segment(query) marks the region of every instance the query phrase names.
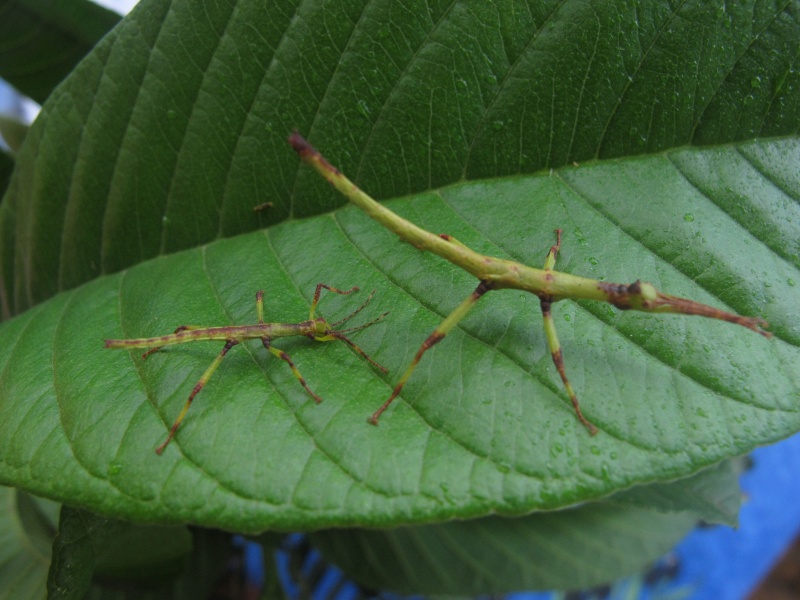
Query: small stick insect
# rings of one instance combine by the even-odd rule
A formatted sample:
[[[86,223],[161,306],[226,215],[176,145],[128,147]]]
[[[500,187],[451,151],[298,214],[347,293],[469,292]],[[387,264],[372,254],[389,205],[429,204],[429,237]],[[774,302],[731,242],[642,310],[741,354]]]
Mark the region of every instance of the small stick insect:
[[[198,341],[218,340],[226,342],[221,351],[206,370],[192,390],[182,410],[172,426],[166,439],[155,451],[160,455],[172,439],[185,416],[194,398],[204,387],[230,349],[245,340],[259,338],[268,351],[288,364],[297,380],[317,404],[323,399],[312,391],[287,353],[271,345],[274,338],[294,336],[305,336],[320,342],[341,340],[371,364],[386,374],[387,369],[372,359],[357,345],[345,335],[371,326],[382,320],[389,312],[382,314],[368,323],[342,330],[334,330],[336,326],[345,323],[357,314],[369,303],[375,292],[371,293],[360,307],[335,323],[329,323],[324,317],[314,316],[323,289],[339,295],[348,295],[359,290],[358,286],[345,291],[320,283],[316,287],[308,320],[298,323],[265,323],[263,316],[263,290],[256,293],[256,307],[258,324],[211,327],[181,326],[172,334],[157,337],[129,339],[105,339],[105,347],[115,349],[150,348],[142,355],[143,359],[165,346]]]
[[[387,400],[368,420],[376,426],[380,416],[400,393],[426,351],[439,342],[464,318],[481,297],[491,290],[516,289],[527,291],[538,297],[542,313],[546,339],[554,362],[578,419],[593,436],[598,429],[582,414],[577,396],[567,377],[562,353],[551,312],[552,303],[564,299],[586,299],[607,302],[622,310],[630,309],[648,312],[698,315],[739,324],[768,338],[772,335],[761,328],[768,326],[767,322],[757,317],[744,317],[690,300],[662,293],[652,285],[638,280],[630,284],[615,284],[581,277],[553,270],[561,243],[561,230],[556,230],[557,239],[547,255],[543,269],[537,269],[509,260],[479,254],[447,234],[433,234],[404,219],[370,197],[323,157],[317,150],[295,131],[287,140],[299,156],[354,204],[380,224],[416,248],[434,253],[470,273],[480,281],[476,289],[440,323],[423,343]]]

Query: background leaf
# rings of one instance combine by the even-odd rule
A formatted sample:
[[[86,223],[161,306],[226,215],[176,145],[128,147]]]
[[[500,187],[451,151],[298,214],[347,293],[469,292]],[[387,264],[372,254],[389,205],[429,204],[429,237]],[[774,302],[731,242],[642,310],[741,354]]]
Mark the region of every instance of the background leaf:
[[[40,103],[45,100],[56,86],[72,71],[75,66],[120,19],[118,14],[86,0],[72,0],[67,4],[42,0],[0,0],[0,76],[24,94]]]
[[[169,599],[180,600],[205,597],[213,587],[226,565],[232,550],[230,535],[208,530],[190,530],[184,527],[172,528],[136,525],[100,517],[79,509],[63,507],[58,535],[53,546],[53,559],[48,577],[47,597],[52,600],[83,599],[101,600],[146,598],[150,600]]]
[[[63,294],[4,324],[0,333],[7,342],[0,351],[0,477],[9,482],[109,514],[150,521],[189,522],[240,530],[392,525],[557,508],[593,499],[636,484],[679,478],[800,429],[798,331],[793,315],[799,302],[797,262],[771,249],[781,240],[798,240],[796,217],[776,227],[761,241],[683,174],[681,164],[711,164],[726,157],[782,156],[789,165],[800,146],[793,139],[700,150],[678,150],[653,157],[603,162],[541,175],[465,183],[388,203],[392,209],[434,231],[446,231],[477,250],[540,265],[558,225],[566,227],[559,267],[571,273],[627,281],[639,276],[671,292],[769,318],[776,337],[769,341],[744,329],[706,319],[626,313],[595,303],[559,303],[555,312],[568,368],[586,414],[602,431],[590,438],[575,418],[546,349],[534,300],[514,290],[492,293],[424,361],[378,429],[365,423],[434,325],[474,288],[474,280],[442,260],[402,243],[354,208],[293,222],[153,260]],[[286,366],[254,344],[235,349],[196,401],[173,445],[160,459],[153,452],[219,345],[172,347],[142,362],[138,354],[103,349],[102,338],[155,335],[185,323],[213,325],[254,322],[254,290],[266,289],[266,318],[279,322],[305,320],[316,282],[379,290],[364,318],[391,309],[391,317],[358,334],[357,342],[392,373],[382,376],[342,344],[317,344],[305,339],[278,340],[325,402],[314,405]],[[731,179],[723,189],[748,201],[752,187],[771,193],[753,194],[755,206],[797,211],[797,171],[779,169],[775,161],[769,169],[752,167],[740,184]],[[333,320],[349,312],[358,299],[326,296],[319,309]],[[706,178],[715,182],[720,169],[708,169]],[[647,197],[646,210],[637,208],[637,199]],[[477,211],[490,198],[491,212]]]
[[[50,548],[57,525],[57,513],[52,512],[53,503],[36,498],[18,490],[0,487],[0,499],[2,506],[0,513],[0,598],[17,600],[38,599],[44,597],[48,566],[50,561]]]
[[[692,476],[677,481],[639,486],[615,494],[609,498],[613,503],[674,513],[690,513],[707,524],[725,524],[731,527],[737,527],[739,511],[743,498],[738,483],[738,477],[742,468],[743,459],[732,459],[721,463]]]
[[[453,2],[445,4],[367,0],[357,3],[207,3],[146,0],[109,33],[51,96],[26,139],[0,210],[0,297],[4,317],[25,313],[0,325],[0,481],[126,520],[198,524],[248,532],[295,528],[405,526],[395,535],[413,543],[442,520],[505,517],[584,503],[587,513],[663,523],[639,539],[653,554],[681,529],[670,513],[684,509],[717,520],[731,519],[730,490],[705,472],[710,490],[691,503],[661,485],[798,431],[800,231],[798,166],[800,3],[755,1],[722,7],[702,2]],[[517,292],[492,293],[425,361],[377,430],[364,423],[437,322],[474,288],[475,282],[437,257],[421,254],[352,209],[288,150],[284,138],[295,126],[368,191],[423,227],[451,234],[480,251],[541,266],[557,226],[565,230],[560,270],[624,283],[640,277],[676,294],[769,319],[776,338],[768,342],[738,327],[696,319],[618,313],[604,305],[562,302],[555,311],[569,371],[587,414],[603,431],[593,439],[577,424],[545,347],[535,300]],[[265,288],[268,320],[302,321],[317,282],[378,291],[364,318],[391,309],[390,318],[358,335],[357,342],[392,371],[383,377],[343,345],[279,340],[324,402],[314,406],[285,365],[255,345],[236,347],[195,403],[175,441],[160,459],[153,452],[219,345],[171,348],[142,362],[136,354],[102,349],[102,338],[166,333],[178,325],[254,322],[253,292]],[[329,318],[348,314],[358,298],[325,298],[320,310]],[[454,524],[465,547],[475,545],[478,522]],[[557,550],[574,544],[569,529],[550,529]],[[257,213],[251,207],[269,200],[275,208]],[[588,503],[613,495],[615,505]]]
[[[475,520],[387,530],[330,530],[312,534],[311,541],[360,583],[371,589],[388,589],[408,593],[476,594],[491,590],[502,592],[536,589],[576,589],[603,584],[642,569],[679,541],[696,524],[693,515],[661,513],[652,509],[617,506],[601,501],[565,511],[539,513],[516,519],[493,517]]]
[[[10,150],[10,154],[0,147],[0,167],[0,189],[5,190],[11,172],[13,161],[13,156],[21,147],[28,130],[28,126],[16,118],[7,116],[0,114],[0,139],[6,143]],[[7,165],[6,160],[11,161]]]
[[[14,165],[14,161],[11,155],[0,149],[0,190],[5,190],[9,182]]]
[[[463,594],[471,597],[489,590],[497,592],[533,589],[577,589],[598,586],[641,570],[659,558],[694,526],[698,519],[735,521],[741,496],[735,471],[728,462],[679,481],[637,487],[617,493],[607,499],[558,511],[537,513],[514,519],[492,516],[479,519],[383,530],[331,529],[309,534],[310,541],[343,570],[369,588],[428,594]]]
[[[306,0],[267,6],[230,0],[215,4],[145,0],[98,45],[44,107],[25,149],[0,220],[11,221],[0,245],[5,315],[18,312],[58,292],[149,258],[248,231],[289,218],[321,214],[343,202],[285,151],[284,138],[296,126],[374,196],[388,198],[441,187],[457,181],[524,173],[600,158],[650,154],[692,143],[713,144],[798,133],[800,109],[795,58],[800,50],[800,6],[796,1],[739,3],[723,8],[708,2],[650,2],[646,7],[624,0],[594,4],[576,1],[474,3],[377,0],[328,4]],[[269,213],[254,214],[250,208],[270,200],[276,205]]]

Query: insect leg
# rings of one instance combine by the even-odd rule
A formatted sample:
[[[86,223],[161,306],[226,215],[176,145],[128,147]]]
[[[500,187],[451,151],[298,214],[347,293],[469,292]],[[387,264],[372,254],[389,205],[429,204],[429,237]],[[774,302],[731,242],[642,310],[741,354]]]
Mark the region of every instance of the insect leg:
[[[342,290],[319,282],[316,287],[314,297],[311,306],[309,319],[313,321],[315,311],[320,299],[321,290],[325,289],[331,292],[341,295],[347,295],[359,290],[358,286],[355,286],[349,290]]]
[[[441,322],[429,337],[425,340],[388,399],[378,410],[374,412],[368,420],[372,425],[377,425],[379,417],[399,394],[420,361],[425,352],[444,338],[470,310],[485,293],[491,289],[487,282],[481,281],[473,293],[467,298]]]
[[[308,386],[305,380],[298,370],[289,356],[286,352],[272,346],[270,338],[265,337],[261,339],[264,346],[268,351],[288,364],[296,378],[312,398],[318,403],[322,402],[322,398],[313,392]]]
[[[264,290],[259,290],[256,294],[256,307],[258,323],[263,325],[264,321],[263,300],[264,294]]]
[[[203,374],[193,389],[182,410],[172,426],[166,440],[156,449],[156,453],[160,455],[174,436],[180,424],[184,418],[195,396],[199,393],[218,367],[222,360],[230,349],[240,342],[236,340],[228,340],[222,350]]]
[[[581,411],[578,399],[567,377],[561,348],[557,335],[553,318],[551,312],[552,299],[547,297],[540,297],[540,304],[543,317],[543,323],[546,337],[553,361],[562,380],[564,386],[568,394],[578,419],[589,431],[594,436],[597,432],[597,428],[585,418]],[[557,241],[555,245],[551,247],[545,261],[544,270],[548,272],[554,267],[561,242],[562,229],[556,229]]]

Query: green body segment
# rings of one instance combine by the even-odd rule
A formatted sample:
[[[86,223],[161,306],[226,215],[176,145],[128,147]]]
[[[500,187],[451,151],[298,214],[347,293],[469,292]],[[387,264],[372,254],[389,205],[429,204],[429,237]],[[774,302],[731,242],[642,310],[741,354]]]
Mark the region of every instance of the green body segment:
[[[237,340],[286,337],[302,335],[314,335],[318,333],[318,326],[322,326],[322,332],[326,324],[325,319],[319,318],[298,323],[263,323],[252,325],[209,327],[203,328],[199,327],[185,328],[172,334],[147,338],[119,339],[110,339],[105,341],[105,347],[114,349],[133,348],[152,348],[199,341],[224,341],[232,339]]]
[[[408,221],[377,202],[360,189],[327,160],[298,133],[294,132],[287,140],[299,157],[313,168],[347,198],[369,216],[402,239],[420,249],[432,252],[470,273],[480,281],[478,288],[449,315],[444,320],[424,342],[388,399],[368,420],[376,425],[379,417],[399,394],[425,352],[448,334],[488,290],[517,289],[527,291],[539,297],[543,316],[545,335],[553,359],[578,419],[593,435],[597,428],[583,416],[575,392],[567,377],[560,345],[551,313],[551,304],[562,299],[603,301],[623,310],[629,309],[650,312],[698,315],[739,324],[766,337],[771,335],[762,328],[768,326],[765,321],[756,317],[745,317],[686,299],[664,294],[651,285],[637,280],[630,284],[615,284],[559,272],[553,270],[561,242],[561,230],[557,230],[557,243],[549,250],[543,269],[533,268],[510,260],[487,256],[476,252],[447,234],[433,234]]]
[[[309,313],[309,320],[297,323],[264,323],[263,291],[256,292],[256,311],[258,323],[254,325],[239,325],[212,327],[179,326],[173,334],[155,337],[105,340],[105,347],[112,349],[128,349],[145,348],[150,349],[142,355],[143,359],[165,346],[200,341],[225,341],[225,346],[204,372],[192,390],[181,411],[171,427],[167,439],[155,450],[160,456],[175,435],[195,398],[205,386],[231,348],[247,339],[260,339],[265,349],[278,358],[286,362],[297,380],[316,403],[322,402],[322,398],[311,390],[295,364],[286,352],[272,346],[272,339],[293,336],[306,336],[320,342],[340,340],[346,343],[357,353],[381,371],[386,372],[385,368],[371,358],[344,333],[366,329],[383,319],[388,313],[384,313],[371,321],[349,329],[337,330],[334,327],[349,320],[363,309],[374,295],[374,291],[361,306],[332,325],[323,317],[313,317],[323,289],[341,295],[348,295],[359,290],[357,286],[345,291],[319,282],[316,287]]]

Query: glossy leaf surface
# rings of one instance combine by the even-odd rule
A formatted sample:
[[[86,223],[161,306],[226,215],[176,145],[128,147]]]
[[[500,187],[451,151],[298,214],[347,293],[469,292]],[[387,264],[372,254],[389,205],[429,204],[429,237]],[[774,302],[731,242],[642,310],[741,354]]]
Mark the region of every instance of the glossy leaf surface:
[[[0,355],[0,455],[3,480],[108,513],[153,521],[185,521],[245,530],[343,525],[385,525],[562,507],[606,495],[632,485],[680,477],[800,430],[798,326],[797,203],[796,139],[699,150],[679,150],[652,157],[602,162],[533,177],[512,177],[461,184],[387,203],[395,211],[434,231],[445,231],[480,251],[538,266],[553,241],[553,228],[566,228],[559,266],[565,271],[612,281],[647,280],[672,293],[769,319],[775,337],[769,341],[743,328],[700,318],[621,313],[604,304],[562,302],[555,312],[568,369],[587,415],[602,431],[593,438],[577,423],[546,349],[536,299],[516,291],[491,292],[450,336],[428,353],[401,397],[376,429],[365,422],[436,323],[473,289],[475,282],[447,262],[402,243],[353,207],[152,260],[61,295],[2,325],[3,346]],[[277,340],[325,402],[316,406],[283,363],[255,344],[235,348],[197,399],[171,448],[160,458],[153,452],[220,344],[176,346],[142,361],[136,353],[103,349],[102,338],[147,336],[169,332],[180,324],[209,325],[255,322],[254,291],[266,289],[266,320],[284,322],[305,320],[315,284],[319,282],[378,291],[363,319],[390,309],[390,317],[355,336],[356,342],[392,372],[383,376],[342,344],[314,342],[304,338]],[[361,302],[354,297],[324,297],[320,311],[335,321]]]

